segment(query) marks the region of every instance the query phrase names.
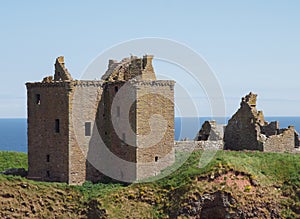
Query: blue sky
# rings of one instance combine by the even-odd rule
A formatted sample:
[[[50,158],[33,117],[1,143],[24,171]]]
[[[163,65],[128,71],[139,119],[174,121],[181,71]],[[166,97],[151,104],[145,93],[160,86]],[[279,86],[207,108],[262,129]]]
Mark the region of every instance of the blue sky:
[[[154,0],[152,1],[33,1],[1,1],[0,16],[1,38],[0,45],[1,74],[0,87],[0,118],[26,117],[26,90],[24,85],[26,81],[39,81],[45,76],[53,74],[53,66],[55,58],[60,55],[64,55],[68,69],[75,78],[79,78],[87,65],[104,50],[118,43],[132,39],[146,37],[154,37],[171,39],[182,43],[193,49],[203,57],[214,71],[221,84],[225,96],[227,115],[232,115],[239,106],[240,98],[251,91],[259,94],[258,108],[263,110],[266,116],[300,116],[300,97],[298,92],[300,76],[300,1],[280,1],[274,0],[256,1],[164,1]],[[196,98],[205,98],[203,91],[194,90],[191,95]],[[202,110],[202,116],[209,116],[209,110]],[[155,71],[168,71],[164,68]]]

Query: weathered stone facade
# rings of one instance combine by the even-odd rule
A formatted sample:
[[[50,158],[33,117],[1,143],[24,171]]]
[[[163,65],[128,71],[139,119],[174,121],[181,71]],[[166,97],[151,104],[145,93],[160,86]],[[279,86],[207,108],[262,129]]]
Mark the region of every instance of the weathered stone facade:
[[[185,140],[183,141],[176,141],[175,144],[175,151],[184,152],[189,152],[189,153],[195,150],[222,150],[224,146],[223,139],[225,125],[217,124],[216,121],[212,120],[213,121],[206,121],[203,123],[201,128],[194,139],[194,141]]]
[[[152,56],[147,55],[142,58],[131,57],[118,62],[110,60],[108,69],[100,81],[74,81],[65,66],[63,57],[57,58],[55,65],[55,76],[43,78],[43,82],[27,83],[28,101],[28,151],[29,169],[28,178],[44,181],[55,181],[66,182],[70,184],[82,184],[85,180],[96,181],[101,181],[105,174],[116,180],[131,182],[156,175],[163,169],[174,162],[174,81],[157,80],[152,65]]]
[[[225,125],[217,124],[216,121],[212,120],[214,121],[205,121],[202,126],[200,130],[195,138],[195,141],[214,141],[223,140],[224,132]]]
[[[223,140],[219,140],[213,141],[207,140],[209,141],[176,141],[175,144],[175,151],[182,152],[192,152],[195,150],[222,150],[224,146]]]
[[[257,94],[250,93],[242,98],[239,110],[235,113],[229,121],[225,129],[224,138],[224,149],[235,150],[256,150],[270,152],[294,152],[296,147],[299,147],[299,138],[293,126],[291,126],[286,129],[279,129],[279,125],[278,121],[269,123],[265,121],[262,111],[257,111],[256,104]]]

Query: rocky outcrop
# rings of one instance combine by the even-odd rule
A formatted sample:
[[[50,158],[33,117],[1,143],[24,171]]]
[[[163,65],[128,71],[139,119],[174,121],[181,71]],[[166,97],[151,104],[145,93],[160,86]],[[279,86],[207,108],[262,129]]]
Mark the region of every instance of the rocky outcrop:
[[[238,215],[234,210],[233,212],[230,206],[236,203],[236,200],[232,197],[230,193],[218,191],[217,192],[211,193],[207,193],[200,196],[196,199],[192,199],[188,200],[187,201],[188,204],[186,206],[179,210],[179,214],[180,216],[184,216],[190,218],[194,218],[209,219],[213,217],[213,218],[218,219],[230,218],[237,217]]]

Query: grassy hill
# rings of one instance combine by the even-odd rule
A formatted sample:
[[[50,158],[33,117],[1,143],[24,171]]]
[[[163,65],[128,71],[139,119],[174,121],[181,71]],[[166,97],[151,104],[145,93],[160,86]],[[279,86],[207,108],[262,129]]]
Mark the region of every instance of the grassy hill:
[[[203,168],[199,168],[199,161],[203,154],[201,150],[192,154],[183,165],[176,169],[186,154],[180,153],[176,154],[177,163],[163,172],[167,173],[175,168],[176,170],[162,179],[149,183],[140,183],[128,185],[116,184],[93,184],[88,182],[81,186],[70,186],[63,183],[55,183],[35,182],[19,177],[0,175],[0,218],[86,218],[228,218],[300,218],[300,155],[292,154],[265,153],[255,152],[241,152],[219,151],[210,163]],[[27,168],[27,159],[24,153],[0,152],[0,171],[14,167],[22,167]]]

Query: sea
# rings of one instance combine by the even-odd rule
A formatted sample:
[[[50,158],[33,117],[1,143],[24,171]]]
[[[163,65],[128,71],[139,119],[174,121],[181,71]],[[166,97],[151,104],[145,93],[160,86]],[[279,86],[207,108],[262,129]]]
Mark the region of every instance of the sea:
[[[10,151],[23,152],[27,153],[27,119],[25,118],[23,119],[0,119],[0,151]],[[219,118],[201,117],[200,118],[194,117],[175,117],[175,140],[188,139],[193,140],[200,129],[204,121],[209,120],[215,120],[219,124],[226,124],[229,118],[217,117]],[[300,117],[266,117],[265,119],[270,122],[273,121],[279,121],[280,128],[285,128],[291,125],[293,125],[298,133],[300,133]]]

